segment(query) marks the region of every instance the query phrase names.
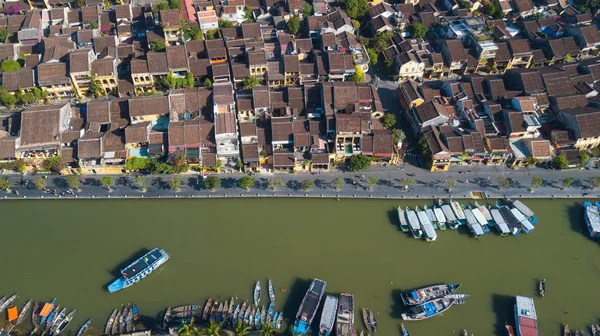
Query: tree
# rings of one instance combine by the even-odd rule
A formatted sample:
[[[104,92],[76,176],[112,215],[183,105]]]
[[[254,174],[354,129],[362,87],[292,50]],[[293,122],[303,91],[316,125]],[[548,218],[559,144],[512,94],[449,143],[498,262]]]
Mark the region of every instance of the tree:
[[[212,87],[212,80],[211,82],[210,78],[205,78],[203,84],[203,85],[205,88],[209,88]]]
[[[47,185],[47,180],[41,177],[34,180],[34,185],[37,190],[41,190],[45,189]]]
[[[79,191],[80,180],[78,176],[76,175],[69,175],[67,178],[67,185],[72,189],[76,189]]]
[[[21,69],[21,66],[17,61],[8,59],[10,60],[5,60],[0,64],[0,68],[2,71],[3,72],[12,72]]]
[[[255,21],[254,16],[254,14],[251,7],[247,5],[245,5],[244,8],[245,22],[250,23]]]
[[[295,35],[299,32],[300,28],[300,20],[297,16],[293,16],[288,20],[287,25],[289,33]]]
[[[381,119],[383,126],[387,129],[391,129],[395,127],[397,120],[396,121],[396,116],[392,113],[386,113]]]
[[[156,39],[150,42],[150,48],[152,51],[159,52],[164,51],[166,48],[166,46],[163,40],[161,39]]]
[[[563,154],[559,154],[561,155],[557,155],[554,159],[554,164],[560,169],[565,169],[569,167],[568,161],[565,155]]]
[[[275,323],[271,322],[267,324],[263,324],[259,332],[260,332],[260,335],[265,336],[277,336],[278,334],[277,330],[274,326],[274,324]]]
[[[189,169],[189,164],[187,163],[187,159],[183,150],[178,150],[180,151],[175,152],[171,159],[171,163],[173,166],[173,171],[176,173],[183,173],[188,171]]]
[[[231,28],[233,27],[233,23],[227,20],[221,19],[220,20],[219,18],[218,23],[219,28]]]
[[[391,39],[393,35],[391,32],[385,31],[383,32],[378,32],[370,43],[372,48],[379,53],[383,53],[383,51],[387,49],[391,44]],[[393,65],[393,60],[387,60],[390,61]]]
[[[182,323],[181,327],[178,330],[178,335],[181,336],[196,336],[200,334],[200,330],[197,327],[195,323],[195,317],[192,317],[189,323]]]
[[[209,30],[206,32],[207,38],[208,39],[210,40],[215,39],[215,35],[219,36],[219,29],[211,29],[213,30]]]
[[[358,20],[352,19],[351,18],[352,25],[354,29],[355,32],[359,30],[360,26],[360,22]]]
[[[181,1],[179,0],[168,0],[168,4],[170,9],[181,9]]]
[[[332,183],[336,191],[340,191],[343,187],[345,184],[344,180],[342,178],[338,177],[332,181]]]
[[[401,185],[404,185],[404,189],[410,189],[408,188],[416,183],[414,179],[410,177],[408,178],[404,178],[400,181]]]
[[[133,157],[126,160],[125,169],[129,171],[139,171],[148,169],[150,165],[151,160],[147,158],[135,157]]]
[[[598,188],[596,187],[600,186],[600,177],[592,177],[589,179],[590,185],[590,187],[593,189]]]
[[[367,0],[342,0],[341,3],[343,8],[346,12],[350,18],[358,20],[362,19],[368,11],[369,7]]]
[[[261,81],[258,77],[254,76],[249,76],[249,77],[243,80],[243,89],[248,91],[255,87],[260,85],[261,83]]]
[[[572,61],[573,59],[573,57],[569,54],[567,54],[564,58],[564,62],[568,63]]]
[[[134,181],[134,185],[135,185],[143,192],[145,192],[147,190],[147,186],[144,177],[140,176],[137,176]]]
[[[506,177],[502,177],[500,178],[499,179],[499,188],[505,187],[506,188],[510,187],[511,183],[510,179]]]
[[[394,127],[391,131],[392,135],[392,139],[394,144],[398,144],[399,141],[404,141],[406,138],[406,136],[402,130],[395,128]]]
[[[64,164],[62,161],[60,156],[55,156],[57,157],[52,157],[45,159],[42,163],[42,167],[47,170],[58,173],[63,167],[64,169]]]
[[[0,100],[4,106],[9,107],[7,108],[12,108],[18,101],[17,97],[14,95],[5,90],[4,88],[0,87]]]
[[[188,88],[193,88],[195,85],[195,81],[194,76],[192,72],[188,71],[186,75],[187,84]]]
[[[107,188],[109,192],[113,190],[111,188],[114,184],[114,179],[110,176],[103,176],[100,181],[101,185]]]
[[[450,180],[447,182],[448,188],[449,193],[452,189],[457,183],[457,181],[455,180]]]
[[[96,21],[91,21],[90,24],[90,29],[98,29],[98,22]]]
[[[222,336],[221,332],[222,324],[220,323],[218,324],[211,320],[209,325],[207,329],[202,330],[199,335],[206,336]]]
[[[374,186],[377,184],[378,180],[377,178],[372,176],[368,176],[366,180],[367,180],[368,188],[369,191],[372,191]]]
[[[9,192],[11,184],[7,177],[4,177],[0,179],[0,190],[3,190]]]
[[[0,42],[3,43],[6,41],[9,36],[9,34],[7,30],[5,29],[0,29]]]
[[[216,176],[209,176],[205,178],[204,177],[203,184],[204,188],[210,190],[214,192],[215,190],[221,186],[221,179]]]
[[[179,175],[175,175],[171,180],[169,183],[169,186],[172,191],[179,191],[179,189],[181,185],[181,179]]]
[[[363,83],[364,81],[364,72],[360,66],[356,65],[355,68],[355,73],[349,77],[348,78],[349,81],[353,81],[357,83]]]
[[[584,167],[586,165],[590,158],[590,156],[588,152],[584,150],[581,150],[579,154],[580,167]]]
[[[165,10],[169,9],[169,4],[165,1],[159,1],[159,2],[154,4],[154,10],[156,14],[160,15],[160,11]]]
[[[238,182],[239,186],[247,191],[251,190],[249,189],[255,186],[256,180],[249,176],[242,176],[244,177],[240,178]]]
[[[486,3],[485,3],[482,11],[486,14],[490,16],[494,19],[501,19],[505,16],[503,10],[500,5],[497,1],[490,1]]]
[[[534,176],[531,181],[531,191],[532,193],[534,189],[539,187],[543,184],[543,180],[540,177]]]
[[[416,23],[410,25],[409,28],[409,32],[411,33],[411,37],[416,38],[422,38],[426,36],[427,30],[425,26],[421,23],[420,22],[416,22]]]
[[[367,53],[369,57],[371,66],[372,65],[374,65],[378,63],[378,52],[371,48],[367,48]]]
[[[463,8],[468,9],[470,10],[472,7],[472,3],[470,1],[464,0],[457,0],[458,4]]]
[[[306,192],[307,191],[311,190],[314,186],[314,181],[311,179],[306,179],[301,182],[301,189]]]
[[[100,98],[101,94],[101,88],[99,84],[97,82],[94,76],[90,76],[89,82],[90,84],[89,91],[96,99]]]
[[[284,184],[284,183],[280,177],[275,178],[277,179],[269,179],[269,180],[267,184],[268,188],[272,189],[273,191],[277,191],[279,187],[283,186]]]
[[[84,7],[86,5],[86,1],[84,0],[78,0],[75,2],[75,6],[79,8]]]
[[[372,158],[372,157],[359,154],[360,155],[355,155],[350,158],[349,162],[349,166],[350,170],[355,171],[361,171],[365,170],[371,166]]]
[[[567,177],[562,180],[563,191],[566,188],[570,187],[574,181],[574,179],[570,177]]]
[[[238,320],[238,322],[233,332],[235,336],[245,336],[249,335],[252,330],[252,328],[244,326],[241,320]]]

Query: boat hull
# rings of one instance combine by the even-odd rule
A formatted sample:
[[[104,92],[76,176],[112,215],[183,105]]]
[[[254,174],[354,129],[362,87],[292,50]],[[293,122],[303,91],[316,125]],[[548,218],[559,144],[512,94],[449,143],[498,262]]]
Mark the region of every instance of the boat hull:
[[[167,261],[169,260],[169,256],[163,249],[154,249],[149,252],[121,271],[122,275],[108,286],[108,292],[113,293],[126,288],[140,281],[153,272]],[[134,265],[138,265],[142,262],[146,263],[146,267],[137,273],[129,277],[125,276]],[[148,263],[151,257],[156,257],[149,265]]]

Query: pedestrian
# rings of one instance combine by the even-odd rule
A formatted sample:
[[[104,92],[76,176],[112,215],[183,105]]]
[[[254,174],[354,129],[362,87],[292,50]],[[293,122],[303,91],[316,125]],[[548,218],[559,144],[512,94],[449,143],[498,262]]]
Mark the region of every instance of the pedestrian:
[[[488,176],[487,180],[488,178],[488,182],[491,178],[491,176]]]

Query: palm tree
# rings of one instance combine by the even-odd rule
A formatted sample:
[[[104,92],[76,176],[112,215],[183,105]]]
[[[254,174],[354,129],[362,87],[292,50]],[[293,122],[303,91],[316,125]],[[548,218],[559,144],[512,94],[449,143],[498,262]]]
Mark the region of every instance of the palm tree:
[[[189,323],[182,323],[181,327],[178,330],[178,334],[181,336],[196,336],[200,334],[200,331],[195,324],[195,319],[193,316],[191,320]]]
[[[249,327],[244,327],[242,321],[240,320],[239,319],[236,327],[234,331],[234,335],[237,336],[247,336],[245,335],[251,334],[250,333],[252,329]]]
[[[220,323],[218,324],[213,321],[210,321],[210,324],[207,329],[202,330],[200,334],[200,335],[207,336],[221,336],[221,332],[222,324]]]
[[[261,330],[260,329],[260,334],[264,336],[274,336],[278,335],[278,333],[275,327],[273,322],[267,324],[263,324]]]

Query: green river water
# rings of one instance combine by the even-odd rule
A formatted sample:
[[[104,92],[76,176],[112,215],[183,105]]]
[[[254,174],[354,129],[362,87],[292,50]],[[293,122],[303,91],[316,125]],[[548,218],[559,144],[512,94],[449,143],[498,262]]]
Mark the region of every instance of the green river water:
[[[535,230],[529,235],[501,237],[494,233],[485,234],[478,242],[466,230],[438,232],[438,241],[431,243],[414,239],[398,229],[396,211],[398,202],[383,200],[315,200],[246,199],[242,200],[155,200],[5,201],[0,204],[3,213],[0,252],[2,259],[0,294],[19,293],[19,305],[29,298],[42,302],[56,297],[60,305],[78,309],[70,331],[74,333],[88,317],[93,317],[96,332],[102,329],[111,311],[122,304],[133,302],[138,304],[144,321],[149,325],[170,305],[203,304],[209,296],[250,299],[254,281],[272,278],[278,290],[277,309],[283,311],[287,322],[293,319],[299,303],[313,277],[327,281],[327,293],[351,292],[355,295],[357,329],[363,329],[359,309],[365,306],[376,311],[381,335],[399,335],[398,326],[403,309],[398,300],[397,291],[442,282],[458,282],[463,284],[460,292],[472,295],[466,305],[454,306],[442,316],[419,322],[405,323],[412,335],[456,335],[459,330],[466,329],[477,335],[502,335],[503,322],[513,320],[513,295],[535,296],[540,335],[562,335],[562,323],[582,330],[586,324],[599,322],[600,245],[585,234],[581,201],[533,200],[525,201],[540,218]],[[162,247],[171,255],[171,260],[145,280],[121,292],[109,294],[105,288],[116,276],[120,268],[153,247]],[[547,295],[543,299],[537,296],[537,280],[547,278]],[[402,205],[414,206],[417,202],[406,201]]]

